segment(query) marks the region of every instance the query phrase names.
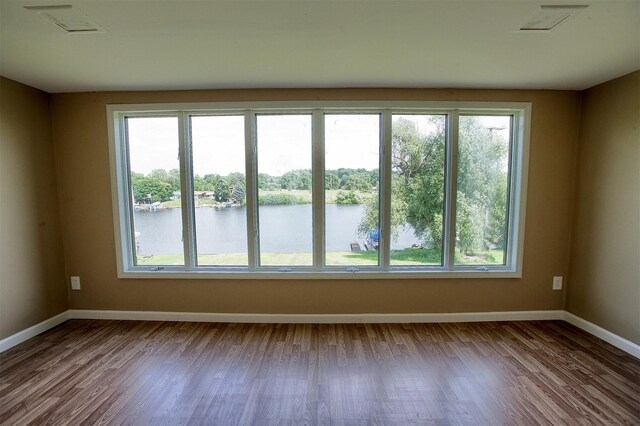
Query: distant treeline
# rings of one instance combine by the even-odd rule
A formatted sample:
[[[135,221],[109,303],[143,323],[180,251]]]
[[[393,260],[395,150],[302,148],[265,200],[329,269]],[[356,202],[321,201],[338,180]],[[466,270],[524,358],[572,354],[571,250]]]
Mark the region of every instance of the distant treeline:
[[[163,202],[172,199],[173,194],[180,192],[180,178],[178,168],[167,171],[163,169],[155,169],[146,175],[134,172],[131,173],[132,187],[135,201],[144,203]],[[216,201],[223,202],[244,202],[245,194],[245,177],[243,173],[232,173],[226,176],[216,174],[194,175],[194,190],[212,192]],[[341,168],[334,170],[326,170],[325,175],[325,189],[366,192],[370,192],[377,188],[378,182],[378,170],[354,169]],[[258,186],[260,190],[272,191],[283,190],[311,190],[312,182],[312,174],[310,169],[291,170],[281,176],[273,176],[263,173],[258,174]]]
[[[325,189],[330,190],[340,190],[367,192],[371,192],[378,184],[378,170],[354,169],[341,168],[334,170],[325,170]],[[301,169],[288,172],[280,176],[273,176],[259,172],[258,179],[258,183],[259,189],[272,191],[281,189],[288,190],[311,190],[312,180],[312,172],[308,169]]]

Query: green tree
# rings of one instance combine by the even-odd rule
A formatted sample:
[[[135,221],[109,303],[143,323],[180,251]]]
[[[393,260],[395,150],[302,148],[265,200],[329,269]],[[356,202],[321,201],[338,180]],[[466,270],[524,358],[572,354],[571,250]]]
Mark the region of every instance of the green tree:
[[[466,117],[460,120],[458,166],[457,231],[458,246],[461,252],[467,255],[477,254],[497,246],[503,248],[505,241],[508,177],[506,160],[508,151],[508,142],[499,133],[482,125],[481,121],[474,117]]]
[[[195,175],[193,181],[193,187],[194,191],[206,191],[207,189],[207,183],[204,178],[198,175]]]
[[[246,190],[245,181],[243,175],[242,179],[232,180],[232,185],[230,188],[230,198],[232,198],[234,202],[244,205],[246,201]]]
[[[353,191],[346,192],[341,190],[336,194],[335,200],[337,204],[341,205],[358,204],[361,202],[357,194]]]
[[[140,179],[144,178],[144,174],[137,172],[132,171],[130,174],[130,176],[132,183],[135,182]]]
[[[221,202],[227,202],[231,194],[231,188],[228,179],[224,177],[219,177],[215,183],[214,189],[216,201]]]
[[[379,210],[379,198],[374,196],[372,197],[368,197],[364,200],[365,208],[363,216],[357,230],[359,235],[366,238],[371,230],[378,229],[380,228]],[[404,218],[405,214],[403,210],[405,207],[403,203],[396,200],[392,200],[391,207],[391,236],[393,239],[397,239],[400,231],[405,224]]]
[[[346,176],[345,182],[343,188],[344,189],[352,191],[355,190],[363,192],[371,192],[372,188],[370,177],[367,173],[359,172],[355,172]]]
[[[413,121],[401,118],[394,121],[392,137],[392,196],[391,214],[392,237],[396,239],[400,229],[407,224],[411,225],[417,236],[427,244],[440,248],[442,243],[442,217],[444,197],[444,177],[445,133],[442,120],[434,117],[431,121],[436,130],[428,135],[422,135]],[[377,212],[371,212],[367,209],[362,223],[370,222]]]
[[[211,191],[215,192],[215,189],[218,182],[221,178],[221,176],[217,174],[206,174],[203,178],[204,183],[203,181],[202,189],[200,190],[207,191]]]
[[[463,192],[458,191],[457,202],[457,221],[456,219],[457,242],[460,252],[466,255],[474,255],[484,251],[482,225],[482,211],[477,205],[470,203]]]
[[[167,182],[170,184],[173,191],[180,191],[180,173],[179,169],[172,169],[168,172],[167,177]]]
[[[474,255],[495,247],[504,247],[506,216],[508,168],[506,163],[508,143],[499,133],[485,127],[479,118],[467,116],[460,120],[458,144],[458,164],[456,234],[459,249],[463,254]],[[427,135],[422,135],[413,121],[402,119],[394,120],[392,138],[392,236],[398,235],[398,229],[408,223],[425,243],[441,249],[443,238],[445,135],[444,120],[432,116],[430,125],[435,129]],[[368,202],[359,230],[363,235],[378,222],[378,210],[377,203]]]
[[[332,190],[339,189],[340,187],[340,181],[341,183],[340,177],[336,171],[332,170],[327,170],[325,173],[325,189],[328,190]]]
[[[146,178],[137,178],[132,183],[132,189],[135,202],[141,203],[139,202],[149,203],[166,201],[170,200],[173,192],[170,185],[157,178],[144,177]]]
[[[169,178],[169,176],[166,170],[162,169],[154,169],[149,173],[147,177],[152,178],[154,178],[164,182],[168,182]]]
[[[271,191],[276,190],[280,188],[280,183],[278,178],[264,173],[258,173],[258,188],[262,190],[267,190]]]
[[[303,169],[295,170],[289,171],[283,174],[280,178],[280,183],[281,189],[292,190],[311,190],[312,181],[312,177],[311,170]]]

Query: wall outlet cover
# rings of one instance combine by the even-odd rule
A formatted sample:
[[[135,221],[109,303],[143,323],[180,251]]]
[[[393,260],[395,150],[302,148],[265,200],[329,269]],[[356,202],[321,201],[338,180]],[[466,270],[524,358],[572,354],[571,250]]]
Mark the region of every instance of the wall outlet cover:
[[[563,278],[562,276],[554,276],[553,279],[553,284],[552,289],[555,290],[562,290]]]
[[[79,276],[73,276],[71,277],[70,278],[71,282],[71,286],[72,290],[79,290],[81,289],[80,278]]]

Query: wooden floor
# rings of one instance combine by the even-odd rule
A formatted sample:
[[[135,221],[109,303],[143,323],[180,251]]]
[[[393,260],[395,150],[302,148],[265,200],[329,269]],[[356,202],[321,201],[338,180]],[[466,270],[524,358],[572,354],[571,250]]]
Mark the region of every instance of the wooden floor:
[[[482,425],[513,424],[640,424],[640,361],[562,321],[437,324],[290,325],[71,320],[0,355],[0,424],[200,424],[213,425],[384,424],[459,424]]]

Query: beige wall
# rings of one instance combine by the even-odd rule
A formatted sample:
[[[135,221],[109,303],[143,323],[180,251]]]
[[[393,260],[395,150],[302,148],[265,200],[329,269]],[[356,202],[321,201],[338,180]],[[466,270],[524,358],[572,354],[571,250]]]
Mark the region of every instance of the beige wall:
[[[83,290],[71,293],[71,307],[75,309],[153,310],[170,311],[272,313],[392,313],[533,310],[563,309],[563,293],[551,290],[552,275],[567,275],[568,271],[575,165],[579,120],[579,94],[575,92],[550,91],[434,90],[267,90],[81,93],[52,95],[56,159],[59,181],[67,272],[82,277]],[[523,279],[319,280],[202,280],[118,279],[116,273],[106,116],[105,105],[124,103],[272,100],[341,100],[405,100],[516,101],[533,101],[529,185]]]
[[[68,298],[65,282],[64,267],[51,129],[51,118],[48,94],[0,76],[0,339],[27,328],[68,309]]]
[[[589,89],[583,93],[579,146],[575,214],[567,310],[608,330],[636,343],[640,343],[640,101],[640,71],[633,73]]]

